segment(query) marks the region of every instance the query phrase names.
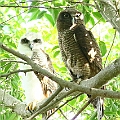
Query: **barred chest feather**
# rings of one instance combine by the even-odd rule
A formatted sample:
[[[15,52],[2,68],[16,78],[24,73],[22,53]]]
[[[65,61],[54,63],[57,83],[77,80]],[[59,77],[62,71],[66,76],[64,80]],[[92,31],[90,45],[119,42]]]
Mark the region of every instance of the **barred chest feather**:
[[[77,75],[78,78],[82,76],[85,80],[86,79],[89,77],[90,73],[90,67],[88,61],[86,60],[84,55],[79,47],[79,46],[76,41],[75,39],[76,39],[73,32],[69,30],[65,30],[62,32],[58,32],[58,34],[59,44],[62,56],[64,62],[68,68],[69,69],[76,75]]]

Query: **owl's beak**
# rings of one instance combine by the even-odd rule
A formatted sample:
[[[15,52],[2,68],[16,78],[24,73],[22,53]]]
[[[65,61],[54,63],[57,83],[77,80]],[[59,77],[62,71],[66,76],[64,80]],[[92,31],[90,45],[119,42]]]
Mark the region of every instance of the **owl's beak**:
[[[34,43],[30,43],[29,46],[29,47],[32,51],[34,45],[32,44]]]
[[[76,20],[75,21],[75,17],[73,15],[72,21],[72,25],[74,25]]]

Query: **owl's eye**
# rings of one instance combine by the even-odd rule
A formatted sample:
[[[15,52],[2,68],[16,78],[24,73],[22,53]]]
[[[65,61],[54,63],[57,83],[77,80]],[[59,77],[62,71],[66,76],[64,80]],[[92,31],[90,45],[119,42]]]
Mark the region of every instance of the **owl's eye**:
[[[40,43],[41,41],[41,39],[34,39],[33,42],[36,43]]]
[[[65,18],[69,18],[70,17],[69,13],[64,13],[63,16]]]
[[[21,43],[22,43],[25,44],[23,43],[28,44],[29,42],[30,41],[26,38],[23,38],[21,41]]]

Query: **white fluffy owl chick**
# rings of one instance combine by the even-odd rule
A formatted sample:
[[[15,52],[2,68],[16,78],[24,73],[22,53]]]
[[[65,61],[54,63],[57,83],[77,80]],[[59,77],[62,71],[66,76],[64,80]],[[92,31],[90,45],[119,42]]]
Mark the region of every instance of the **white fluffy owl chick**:
[[[32,102],[32,106],[33,108],[31,109],[35,109],[34,108],[36,104],[34,106],[34,101],[35,103],[39,101],[39,102],[43,100],[45,97],[43,93],[41,84],[39,80],[35,74],[34,72],[27,72],[26,74],[22,72],[19,73],[19,74],[22,85],[22,87],[24,90],[26,99],[25,101],[27,105],[31,104]],[[42,42],[40,34],[38,33],[28,32],[30,33],[26,33],[23,37],[22,36],[18,45],[18,51],[22,54],[24,54],[30,58],[32,57],[33,53],[33,48],[34,50],[38,50],[38,48],[42,50],[43,50],[44,46],[43,47],[43,42]],[[19,66],[20,70],[31,69],[31,66],[29,65],[20,63]],[[47,60],[44,55],[42,56],[41,54],[41,58],[42,58],[44,63],[43,63],[44,65],[47,61]],[[37,48],[35,49],[34,49],[34,45]],[[44,59],[45,57],[45,61]]]

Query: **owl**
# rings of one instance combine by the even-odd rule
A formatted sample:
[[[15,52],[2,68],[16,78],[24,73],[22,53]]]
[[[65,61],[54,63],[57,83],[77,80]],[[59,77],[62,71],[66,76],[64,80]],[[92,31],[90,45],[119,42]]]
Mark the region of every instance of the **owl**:
[[[27,107],[26,109],[31,111],[34,110],[35,110],[36,106],[37,103],[40,102],[51,95],[57,88],[57,83],[51,80],[47,77],[39,73],[36,72],[38,71],[30,71],[32,72],[23,73],[19,73],[20,78],[22,85],[22,89],[23,87],[26,99],[25,101],[27,105]],[[44,52],[44,47],[43,42],[41,38],[39,33],[29,32],[30,33],[26,33],[23,37],[22,36],[18,45],[18,50],[21,54],[25,54],[27,56],[33,61],[37,64],[44,69],[45,69],[53,74],[54,74],[54,70],[52,66],[52,63],[50,59],[49,55]],[[22,70],[28,69],[31,69],[31,66],[26,64],[21,64],[20,62],[19,67]]]
[[[102,59],[101,55],[100,50],[91,31],[88,31],[83,23],[83,15],[78,11],[74,9],[69,8],[60,12],[57,19],[57,25],[58,37],[59,45],[63,61],[68,69],[73,80],[73,81],[77,82],[78,79],[83,80],[88,79],[96,75],[102,68]],[[97,102],[94,102],[94,106],[97,107],[98,115],[98,119],[101,120],[103,115],[103,105],[100,101],[100,98],[96,98]]]

